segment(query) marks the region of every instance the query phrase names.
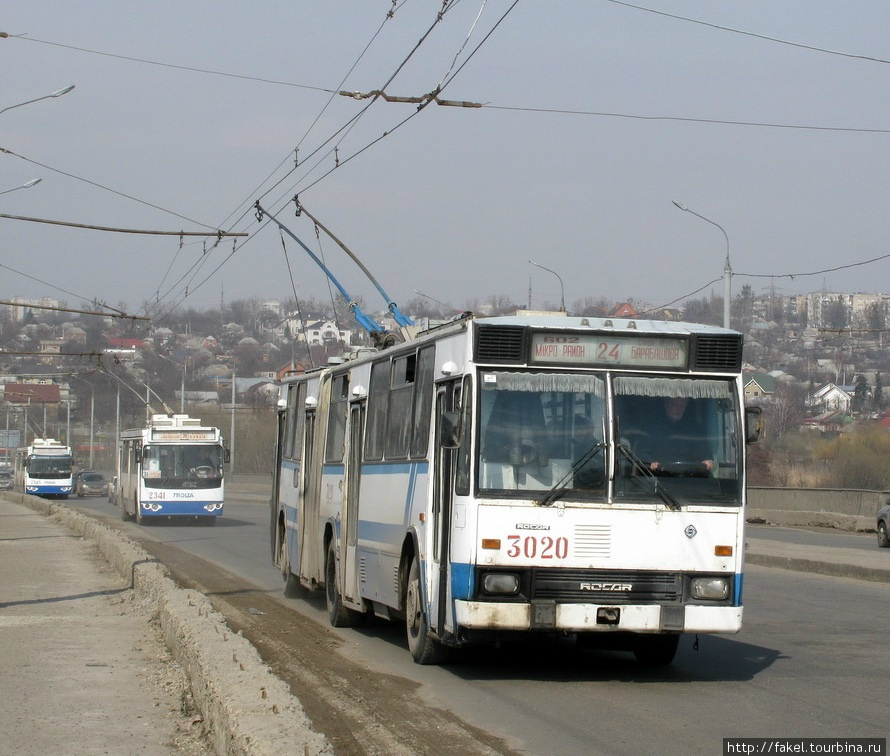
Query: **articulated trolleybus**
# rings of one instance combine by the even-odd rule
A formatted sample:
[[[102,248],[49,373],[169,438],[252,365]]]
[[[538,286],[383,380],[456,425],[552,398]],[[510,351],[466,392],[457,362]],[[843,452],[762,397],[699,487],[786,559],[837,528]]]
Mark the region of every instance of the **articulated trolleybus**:
[[[117,473],[113,497],[125,520],[133,518],[141,524],[147,520],[165,517],[193,517],[212,525],[223,512],[224,498],[223,462],[228,462],[229,455],[218,428],[202,426],[200,419],[178,414],[170,415],[154,414],[147,427],[121,431],[118,454]]]
[[[530,315],[490,318],[465,317],[418,335],[413,340],[285,380],[281,387],[276,471],[271,516],[272,558],[284,575],[286,595],[324,586],[330,620],[336,627],[359,623],[369,614],[405,622],[410,653],[418,664],[442,662],[453,647],[532,634],[575,635],[580,643],[629,650],[644,664],[670,664],[682,633],[735,633],[741,629],[745,506],[745,445],[760,434],[760,410],[744,409],[741,379],[742,335],[727,329],[694,324]]]
[[[67,498],[72,492],[72,474],[73,460],[71,448],[54,439],[48,438],[35,438],[29,446],[18,449],[16,454],[14,472],[15,487],[24,493],[49,498]]]

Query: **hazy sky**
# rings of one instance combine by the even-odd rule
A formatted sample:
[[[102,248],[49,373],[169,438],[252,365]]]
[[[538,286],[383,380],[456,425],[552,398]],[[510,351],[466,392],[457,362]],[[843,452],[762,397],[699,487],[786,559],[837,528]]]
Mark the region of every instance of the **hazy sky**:
[[[674,199],[723,228],[729,240],[734,295],[745,284],[786,295],[821,289],[890,294],[890,4],[883,0],[816,2],[809,0],[651,0],[638,7],[610,0],[456,0],[435,24],[442,3],[424,0],[368,0],[309,2],[31,0],[7,5],[0,21],[1,103],[0,166],[0,213],[76,224],[157,231],[229,231],[250,235],[233,239],[123,234],[0,218],[0,296],[51,296],[76,306],[92,298],[138,311],[147,300],[160,312],[175,305],[205,309],[242,298],[283,299],[297,294],[327,296],[327,281],[306,252],[286,236],[287,262],[277,226],[257,223],[251,206],[258,199],[328,264],[343,286],[373,311],[384,302],[356,265],[304,215],[297,218],[287,200],[298,193],[304,207],[359,256],[393,300],[403,305],[420,292],[458,308],[499,295],[536,308],[560,303],[558,277],[527,263],[532,259],[561,275],[567,305],[588,297],[666,304],[712,293],[721,296],[726,242],[719,228],[672,205]],[[441,86],[440,99],[484,104],[481,109],[346,98],[338,90],[416,99]],[[14,107],[70,84],[77,88],[63,96]],[[43,180],[31,188],[9,191],[37,177]]]

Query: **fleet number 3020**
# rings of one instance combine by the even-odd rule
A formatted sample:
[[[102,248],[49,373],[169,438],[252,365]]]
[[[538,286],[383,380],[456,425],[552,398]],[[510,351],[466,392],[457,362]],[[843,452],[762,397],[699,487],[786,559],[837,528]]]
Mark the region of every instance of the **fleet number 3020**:
[[[566,559],[568,552],[568,538],[560,537],[525,535],[507,535],[508,544],[506,553],[508,557],[515,558]]]

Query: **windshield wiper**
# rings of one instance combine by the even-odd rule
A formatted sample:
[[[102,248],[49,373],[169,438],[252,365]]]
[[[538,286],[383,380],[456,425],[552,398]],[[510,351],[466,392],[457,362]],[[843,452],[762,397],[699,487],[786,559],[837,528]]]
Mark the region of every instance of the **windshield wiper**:
[[[603,441],[592,447],[573,463],[569,469],[549,490],[538,503],[539,506],[550,506],[562,496],[569,487],[567,483],[574,475],[577,472],[593,459],[606,445]]]
[[[661,484],[659,479],[648,467],[630,448],[627,444],[622,442],[617,445],[618,451],[626,457],[632,464],[635,470],[639,472],[641,476],[649,480],[652,485],[652,490],[670,510],[681,510],[681,503]],[[632,476],[631,480],[636,480]]]

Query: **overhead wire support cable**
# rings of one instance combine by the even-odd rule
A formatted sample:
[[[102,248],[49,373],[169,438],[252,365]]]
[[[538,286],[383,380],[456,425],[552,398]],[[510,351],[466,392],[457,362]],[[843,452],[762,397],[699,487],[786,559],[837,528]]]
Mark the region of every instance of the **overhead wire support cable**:
[[[84,315],[94,315],[104,317],[116,318],[134,320],[152,320],[148,317],[128,314],[119,310],[102,305],[115,312],[106,312],[67,308],[44,305],[39,305],[22,302],[6,301],[0,300],[0,305],[12,307],[19,307],[25,309],[35,309],[59,312],[65,312]]]
[[[313,251],[288,228],[278,220],[276,216],[263,208],[257,200],[255,204],[257,220],[261,221],[263,216],[267,215],[279,228],[301,246],[304,250],[322,270],[329,279],[336,287],[347,303],[350,311],[359,323],[371,336],[377,342],[382,340],[385,335],[384,328],[366,315],[332,273]]]
[[[299,213],[304,213],[342,249],[359,267],[375,287],[386,302],[389,310],[398,324],[403,327],[414,325],[411,319],[400,312],[397,305],[388,295],[373,275],[355,254],[338,238],[303,206],[295,197],[294,199]]]
[[[188,236],[198,236],[202,237],[215,236],[219,238],[226,237],[247,237],[248,233],[232,232],[226,232],[218,230],[194,232],[182,231],[167,231],[132,229],[102,226],[46,219],[5,214],[0,214],[0,218],[40,223],[107,232],[149,235]]]
[[[431,102],[444,106],[471,108],[481,108],[485,106],[481,103],[469,101],[447,100],[439,98],[437,90],[421,96],[401,96],[389,95],[381,90],[373,90],[367,93],[341,90],[337,93],[342,96],[358,100],[374,98],[381,98],[387,102],[415,104],[423,106]]]

